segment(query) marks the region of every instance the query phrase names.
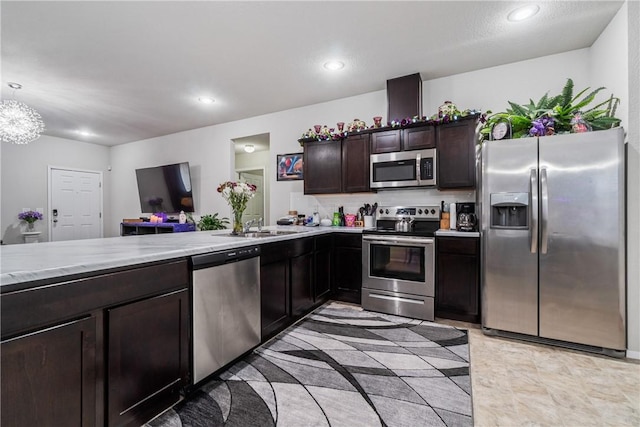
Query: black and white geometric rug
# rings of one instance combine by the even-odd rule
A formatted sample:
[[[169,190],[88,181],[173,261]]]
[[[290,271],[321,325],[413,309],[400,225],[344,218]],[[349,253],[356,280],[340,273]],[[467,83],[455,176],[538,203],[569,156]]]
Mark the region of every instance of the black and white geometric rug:
[[[365,311],[358,308],[333,303],[321,307],[301,322],[288,329],[212,380],[163,415],[148,424],[153,427],[206,426],[413,426],[472,426],[471,382],[469,372],[468,332],[445,325]]]

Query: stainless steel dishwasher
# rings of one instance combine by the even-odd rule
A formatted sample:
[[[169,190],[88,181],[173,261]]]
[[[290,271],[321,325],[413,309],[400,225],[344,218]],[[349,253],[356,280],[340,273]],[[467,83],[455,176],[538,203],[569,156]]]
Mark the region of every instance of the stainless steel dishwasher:
[[[192,372],[192,385],[197,383],[214,372],[259,344],[261,339],[260,320],[260,246],[253,246],[227,251],[195,256],[191,258],[193,271],[192,294]]]

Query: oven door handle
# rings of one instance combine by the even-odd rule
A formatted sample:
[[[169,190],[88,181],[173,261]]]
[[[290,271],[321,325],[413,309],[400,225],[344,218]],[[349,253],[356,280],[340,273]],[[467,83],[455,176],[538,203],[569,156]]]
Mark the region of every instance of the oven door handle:
[[[391,244],[404,243],[408,244],[429,245],[434,243],[434,238],[413,238],[409,237],[389,236],[380,236],[370,237],[367,235],[363,235],[363,240],[369,243],[384,244],[388,245]]]

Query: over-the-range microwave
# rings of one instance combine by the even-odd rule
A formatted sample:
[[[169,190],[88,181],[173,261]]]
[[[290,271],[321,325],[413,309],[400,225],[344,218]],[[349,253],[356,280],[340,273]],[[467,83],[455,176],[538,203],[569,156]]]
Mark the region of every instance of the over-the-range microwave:
[[[373,189],[436,186],[436,148],[428,149],[378,154],[374,154],[370,156],[370,187]]]

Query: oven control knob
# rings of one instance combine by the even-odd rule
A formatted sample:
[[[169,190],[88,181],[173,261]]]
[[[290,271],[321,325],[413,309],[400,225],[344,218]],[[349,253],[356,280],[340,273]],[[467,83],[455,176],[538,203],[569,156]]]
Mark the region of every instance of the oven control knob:
[[[436,213],[435,209],[431,209],[430,213],[431,211],[431,214],[435,214]]]
[[[418,214],[422,214],[423,213],[422,209],[418,209]]]
[[[389,214],[389,210],[387,208],[385,211],[386,214]]]
[[[379,213],[382,214],[384,213],[384,210],[382,209],[380,209]]]

